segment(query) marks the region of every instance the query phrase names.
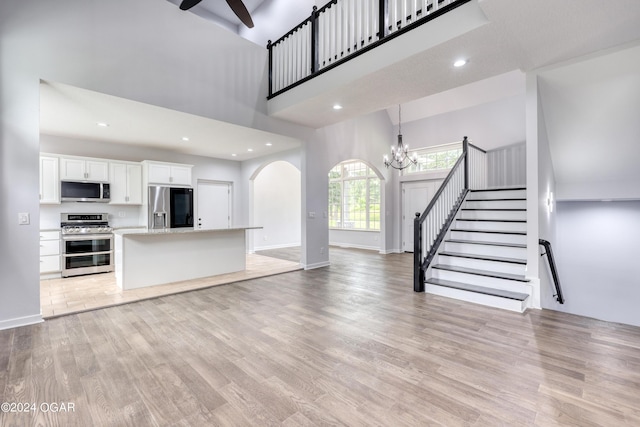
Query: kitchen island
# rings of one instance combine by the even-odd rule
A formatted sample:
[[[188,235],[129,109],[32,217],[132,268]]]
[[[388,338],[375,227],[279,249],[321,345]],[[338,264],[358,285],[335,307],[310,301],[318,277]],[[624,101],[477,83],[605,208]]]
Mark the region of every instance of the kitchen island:
[[[212,276],[246,270],[246,231],[263,227],[234,227],[221,229],[200,229],[184,228],[151,230],[144,228],[114,230],[115,262],[115,273],[118,286],[124,290],[134,289]]]

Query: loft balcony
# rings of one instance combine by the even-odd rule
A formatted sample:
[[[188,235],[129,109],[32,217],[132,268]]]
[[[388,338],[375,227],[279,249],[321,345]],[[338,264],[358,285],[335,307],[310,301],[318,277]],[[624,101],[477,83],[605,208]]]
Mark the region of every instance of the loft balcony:
[[[360,103],[358,111],[375,111],[397,102],[416,98],[415,87],[399,78],[409,70],[416,76],[422,78],[419,58],[427,51],[486,24],[488,20],[478,4],[478,0],[333,0],[321,8],[314,8],[309,17],[275,42],[268,42],[269,60],[269,114],[316,128],[327,124],[331,119],[318,114],[317,105],[330,105],[348,100]]]

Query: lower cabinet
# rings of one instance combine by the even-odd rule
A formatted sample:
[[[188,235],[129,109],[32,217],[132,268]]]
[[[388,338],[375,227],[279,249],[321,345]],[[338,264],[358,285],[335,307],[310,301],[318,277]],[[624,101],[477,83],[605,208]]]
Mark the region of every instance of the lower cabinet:
[[[61,259],[60,236],[60,231],[40,231],[40,274],[56,273],[61,271]]]

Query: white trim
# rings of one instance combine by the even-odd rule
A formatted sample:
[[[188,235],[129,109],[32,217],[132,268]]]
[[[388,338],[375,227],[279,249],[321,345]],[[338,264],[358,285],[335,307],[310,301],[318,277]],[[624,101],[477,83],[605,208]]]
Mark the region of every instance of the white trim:
[[[342,248],[352,248],[356,249],[373,250],[378,250],[380,249],[380,245],[373,246],[365,245],[352,244],[342,243],[329,242],[329,246],[332,246]]]
[[[311,264],[305,265],[301,263],[301,264],[305,270],[309,270],[326,267],[330,266],[330,262],[328,261],[324,261],[322,262]]]
[[[295,247],[299,247],[302,245],[299,243],[294,243],[290,244],[284,244],[278,245],[264,246],[254,247],[253,251],[250,253],[256,253],[254,252],[264,250],[279,249]]]
[[[40,312],[39,314],[35,315],[16,318],[0,321],[0,330],[10,329],[30,325],[40,323],[44,321]]]
[[[383,255],[386,255],[396,253],[400,254],[403,253],[400,249],[390,249],[388,250],[380,250],[379,253]]]

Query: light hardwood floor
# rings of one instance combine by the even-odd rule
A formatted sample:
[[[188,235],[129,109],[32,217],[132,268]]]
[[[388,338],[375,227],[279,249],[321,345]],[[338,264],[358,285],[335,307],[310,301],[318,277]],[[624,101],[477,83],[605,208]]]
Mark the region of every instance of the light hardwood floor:
[[[382,255],[372,252],[331,248],[331,267],[283,274],[56,318],[37,325],[0,331],[0,402],[63,403],[73,403],[75,412],[0,413],[0,426],[48,425],[77,426],[235,425],[278,426],[328,425],[443,426],[635,426],[640,425],[640,329],[551,311],[528,310],[524,315],[412,292],[410,254]]]

